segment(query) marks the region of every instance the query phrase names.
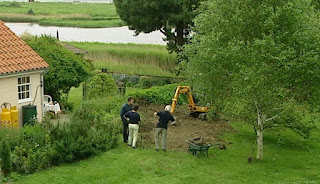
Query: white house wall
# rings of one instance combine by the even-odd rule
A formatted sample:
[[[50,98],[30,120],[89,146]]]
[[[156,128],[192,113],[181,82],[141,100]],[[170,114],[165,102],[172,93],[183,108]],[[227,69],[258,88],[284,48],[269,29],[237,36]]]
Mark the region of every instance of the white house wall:
[[[33,103],[34,97],[35,99],[33,106],[34,105],[38,106],[37,107],[37,117],[40,122],[41,122],[43,113],[42,112],[42,103],[43,87],[40,86],[42,76],[40,71],[36,73],[32,72],[34,73],[29,73],[19,74],[12,76],[5,77],[5,78],[1,77],[0,80],[0,104],[6,103],[10,103],[13,106],[17,106],[19,113],[19,125],[22,126],[22,106],[25,105],[31,104]],[[30,76],[31,88],[31,95],[32,101],[21,103],[18,102],[18,77],[22,77],[20,76]],[[37,90],[38,92],[35,91]]]

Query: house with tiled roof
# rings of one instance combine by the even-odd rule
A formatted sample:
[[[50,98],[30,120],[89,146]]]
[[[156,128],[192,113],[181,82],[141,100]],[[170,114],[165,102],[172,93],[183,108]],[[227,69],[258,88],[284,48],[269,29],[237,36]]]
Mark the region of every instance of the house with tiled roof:
[[[43,114],[43,97],[44,91],[43,80],[43,76],[45,72],[49,65],[30,47],[20,38],[14,33],[0,20],[0,105],[4,103],[9,103],[13,106],[17,106],[19,114],[19,121],[20,127],[22,124],[22,107],[29,104],[36,105],[37,114],[37,118],[41,121]]]

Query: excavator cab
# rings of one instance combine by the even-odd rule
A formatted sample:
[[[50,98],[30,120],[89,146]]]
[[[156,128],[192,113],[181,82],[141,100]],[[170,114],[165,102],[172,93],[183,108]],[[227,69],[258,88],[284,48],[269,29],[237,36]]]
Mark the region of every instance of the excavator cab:
[[[177,104],[178,98],[180,94],[187,94],[188,96],[188,106],[190,113],[191,116],[195,118],[199,117],[200,114],[205,113],[204,118],[205,120],[206,116],[207,111],[208,113],[209,107],[207,107],[197,106],[194,101],[193,97],[191,93],[191,89],[190,86],[181,86],[179,85],[176,90],[174,97],[172,100],[172,107],[171,112],[173,115],[176,106]]]

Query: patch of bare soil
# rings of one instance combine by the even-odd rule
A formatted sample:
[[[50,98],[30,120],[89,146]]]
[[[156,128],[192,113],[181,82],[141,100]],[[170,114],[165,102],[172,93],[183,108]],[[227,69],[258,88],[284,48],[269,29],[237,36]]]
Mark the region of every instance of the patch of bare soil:
[[[177,107],[173,115],[176,120],[176,125],[168,125],[167,140],[168,149],[170,150],[187,151],[188,145],[186,140],[190,140],[196,137],[202,137],[204,142],[207,143],[215,144],[219,143],[224,145],[228,144],[223,141],[218,137],[224,132],[229,131],[233,131],[232,127],[229,125],[228,121],[224,120],[208,120],[204,121],[199,118],[194,118],[189,116],[189,112],[187,106],[177,106]],[[154,117],[153,114],[156,111],[161,111],[164,109],[164,105],[150,105],[148,106],[140,106],[139,112],[142,118],[142,122],[139,131],[140,135],[139,146],[145,148],[154,146],[154,136],[155,128],[159,117]]]
[[[55,124],[60,123],[62,123],[63,124],[67,122],[70,122],[71,117],[71,113],[66,113],[68,114],[64,113],[62,113],[60,114],[54,118],[53,118],[49,120]]]

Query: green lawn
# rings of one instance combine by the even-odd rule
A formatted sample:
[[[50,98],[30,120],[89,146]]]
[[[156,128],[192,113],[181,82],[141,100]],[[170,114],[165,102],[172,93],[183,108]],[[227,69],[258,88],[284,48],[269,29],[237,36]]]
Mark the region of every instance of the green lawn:
[[[68,102],[73,104],[75,108],[76,107],[79,107],[82,101],[82,97],[83,93],[82,88],[82,86],[83,88],[82,83],[78,88],[72,87],[69,93],[69,95]],[[130,87],[126,87],[126,93],[130,93],[130,92],[138,90],[137,88]]]
[[[36,22],[42,25],[68,26],[75,27],[90,27],[94,28],[99,27],[110,27],[125,26],[124,22],[120,19],[116,12],[114,4],[106,4],[84,3],[76,4],[72,3],[54,2],[36,2],[32,3],[22,2],[17,3],[7,2],[0,2],[0,20],[11,22]],[[31,15],[27,13],[31,8],[35,15]]]
[[[228,145],[226,150],[220,150],[216,148],[210,149],[209,158],[197,158],[185,152],[176,152],[172,151],[164,152],[156,152],[152,149],[140,149],[134,150],[120,142],[118,147],[103,154],[90,159],[71,164],[68,164],[43,171],[30,175],[22,177],[17,183],[113,183],[178,183],[209,183],[250,183],[254,184],[265,183],[320,183],[320,149],[318,141],[310,141],[303,140],[289,132],[285,132],[280,140],[274,134],[268,133],[265,134],[265,158],[262,162],[254,160],[252,164],[248,164],[247,159],[250,153],[254,137],[250,126],[244,126],[234,123],[233,125],[238,131],[234,133],[230,132],[226,134],[223,139],[233,143]]]
[[[220,138],[228,144],[226,150],[220,150],[216,147],[210,149],[208,158],[198,158],[193,156],[186,152],[169,151],[167,152],[155,152],[153,148],[133,150],[121,142],[121,137],[117,147],[107,152],[92,158],[71,164],[66,164],[25,176],[21,176],[17,183],[33,183],[31,184],[44,183],[94,183],[157,183],[187,183],[227,183],[250,183],[254,184],[265,183],[279,183],[288,184],[295,183],[299,184],[308,183],[320,183],[320,145],[319,141],[320,131],[315,131],[311,140],[305,140],[290,131],[282,131],[281,137],[275,132],[265,132],[264,141],[264,160],[260,161],[254,160],[250,165],[247,160],[251,152],[255,137],[251,126],[238,123],[230,124],[235,128],[236,132],[227,132]],[[76,105],[81,102],[81,94],[82,88],[71,88],[69,101]],[[137,90],[134,88],[127,88],[128,91]]]
[[[69,44],[82,49],[88,51],[85,57],[88,59],[93,60],[93,64],[96,69],[107,68],[109,69],[109,71],[122,73],[129,74],[142,74],[146,75],[169,76],[175,76],[175,69],[177,61],[177,57],[176,54],[169,54],[165,46],[159,45],[133,44],[113,44],[93,42],[67,42]]]
[[[82,84],[77,88],[73,87],[71,88],[69,93],[68,102],[73,104],[75,108],[76,107],[79,107],[82,101],[83,94],[82,87],[83,87]]]

